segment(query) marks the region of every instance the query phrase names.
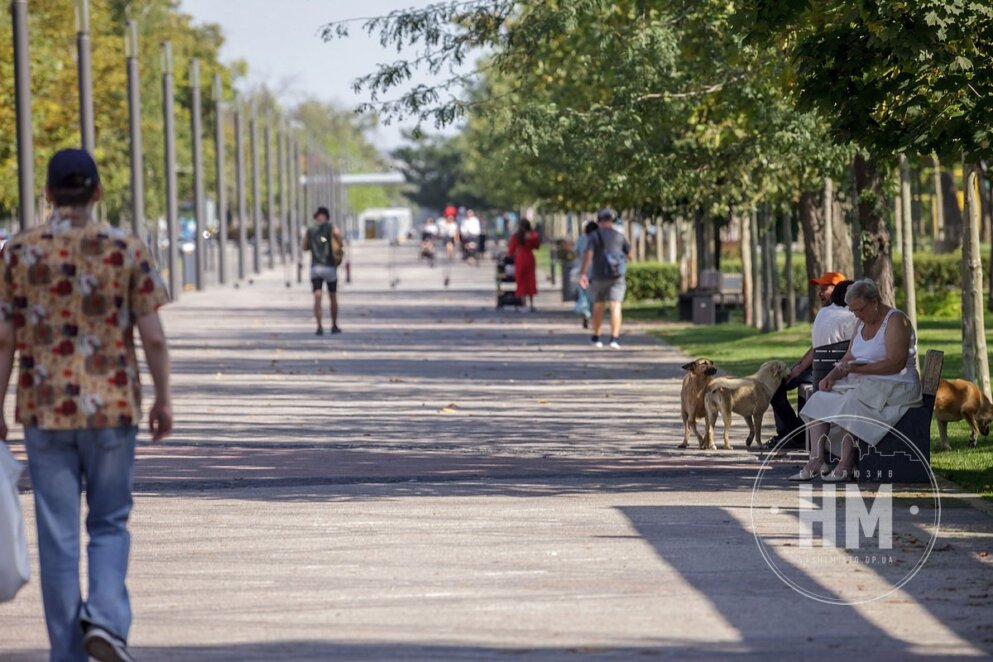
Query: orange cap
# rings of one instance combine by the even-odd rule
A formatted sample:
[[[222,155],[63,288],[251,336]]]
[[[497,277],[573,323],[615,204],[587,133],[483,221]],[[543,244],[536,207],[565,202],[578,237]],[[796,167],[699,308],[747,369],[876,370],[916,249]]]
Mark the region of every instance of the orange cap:
[[[810,284],[819,286],[828,285],[835,285],[847,279],[842,273],[836,272],[825,272],[818,278],[810,279]]]

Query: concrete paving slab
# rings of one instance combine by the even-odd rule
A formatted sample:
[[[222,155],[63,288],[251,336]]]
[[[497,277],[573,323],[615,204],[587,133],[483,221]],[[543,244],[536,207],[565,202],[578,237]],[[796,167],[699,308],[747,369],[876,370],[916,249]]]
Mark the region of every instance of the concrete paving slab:
[[[163,313],[174,347],[177,435],[166,444],[139,449],[131,586],[136,614],[131,642],[140,660],[525,659],[662,657],[671,659],[762,658],[834,659],[845,654],[885,660],[986,656],[993,650],[993,630],[988,617],[993,591],[993,519],[954,496],[943,499],[941,532],[928,561],[911,581],[885,599],[853,606],[830,605],[801,596],[775,577],[756,544],[752,490],[760,459],[750,451],[681,451],[678,396],[682,354],[638,332],[625,335],[623,351],[591,350],[579,325],[550,292],[539,297],[538,315],[495,310],[490,267],[418,264],[415,249],[366,245],[355,250],[354,284],[341,286],[343,335],[314,337],[307,289],[272,271],[233,288],[186,295]],[[809,568],[788,536],[766,535],[769,552],[831,596],[871,595],[890,579],[887,568],[853,567],[843,551],[826,550],[827,563]],[[0,606],[0,659],[22,662],[46,659],[46,640],[36,580],[13,602]],[[784,480],[796,462],[774,464],[758,500],[760,508],[794,498],[797,489]],[[24,493],[29,529],[33,527],[31,492]],[[903,551],[913,555],[923,542],[902,540]],[[923,503],[917,489],[896,496]]]

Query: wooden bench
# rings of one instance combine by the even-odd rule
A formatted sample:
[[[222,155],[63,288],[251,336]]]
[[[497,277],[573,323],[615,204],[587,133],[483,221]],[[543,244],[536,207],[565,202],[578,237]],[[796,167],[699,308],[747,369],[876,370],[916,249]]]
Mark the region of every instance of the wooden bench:
[[[927,350],[921,375],[923,404],[907,411],[894,427],[874,448],[863,442],[858,441],[858,470],[856,476],[860,482],[930,483],[930,466],[931,424],[936,394],[943,364],[943,352],[936,350]],[[817,384],[824,378],[847,351],[850,340],[813,349],[812,375],[813,385],[803,385],[798,391],[799,409],[812,393],[817,391]],[[903,435],[917,450],[916,454],[899,435]],[[806,445],[809,452],[809,438]]]
[[[678,307],[680,320],[701,324],[725,323],[729,321],[730,311],[743,305],[743,276],[739,273],[725,273],[715,270],[702,270],[697,287],[679,295]]]
[[[943,352],[928,349],[921,374],[923,405],[907,411],[890,432],[873,448],[861,441],[858,442],[859,453],[857,478],[860,482],[927,483],[931,480],[930,466],[931,424],[936,394],[943,365]],[[907,440],[916,448],[917,452],[907,447]]]

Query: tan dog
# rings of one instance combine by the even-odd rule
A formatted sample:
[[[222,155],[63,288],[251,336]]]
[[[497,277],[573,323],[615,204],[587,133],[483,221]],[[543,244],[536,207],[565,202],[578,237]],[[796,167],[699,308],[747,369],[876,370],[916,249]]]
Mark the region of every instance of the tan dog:
[[[729,436],[732,412],[743,416],[749,428],[749,434],[746,440],[746,446],[750,446],[755,439],[761,446],[761,432],[762,418],[769,406],[771,398],[788,374],[788,369],[783,361],[768,361],[761,366],[755,374],[743,378],[720,377],[713,380],[707,387],[705,397],[706,419],[706,431],[703,448],[714,449],[713,432],[718,413],[721,414],[724,426],[723,441],[723,449],[730,449]]]
[[[683,442],[678,448],[687,448],[690,429],[695,434],[701,447],[703,446],[704,440],[697,427],[696,421],[700,418],[705,418],[706,414],[704,403],[705,390],[717,371],[712,360],[705,358],[699,358],[694,361],[683,365],[682,369],[686,371],[682,382],[681,395],[681,411],[684,430]]]
[[[971,429],[969,447],[977,447],[978,435],[980,431],[984,437],[989,435],[991,421],[993,421],[993,404],[979,389],[975,384],[963,379],[948,380],[940,379],[936,395],[934,413],[938,426],[942,450],[951,449],[947,437],[947,423],[964,419]]]

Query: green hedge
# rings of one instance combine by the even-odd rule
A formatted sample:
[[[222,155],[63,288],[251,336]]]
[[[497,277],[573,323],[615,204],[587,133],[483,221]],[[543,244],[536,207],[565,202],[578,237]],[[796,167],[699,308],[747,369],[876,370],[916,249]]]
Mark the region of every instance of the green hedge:
[[[627,289],[625,301],[660,301],[673,304],[678,298],[680,281],[679,265],[659,262],[638,262],[628,264],[626,276]]]
[[[918,314],[945,317],[960,316],[961,254],[957,252],[948,254],[914,253],[915,278],[917,289]],[[678,265],[658,262],[644,262],[628,264],[626,301],[660,301],[674,304],[679,294],[680,277]],[[804,255],[794,255],[793,270],[795,293],[805,295],[807,291],[807,280]],[[903,304],[902,258],[898,253],[894,258],[894,272],[898,307]],[[725,273],[741,273],[741,259],[724,258],[721,265]],[[786,292],[785,261],[780,254],[778,267],[780,291]],[[989,256],[987,251],[983,256],[984,277],[988,277],[990,267]]]

